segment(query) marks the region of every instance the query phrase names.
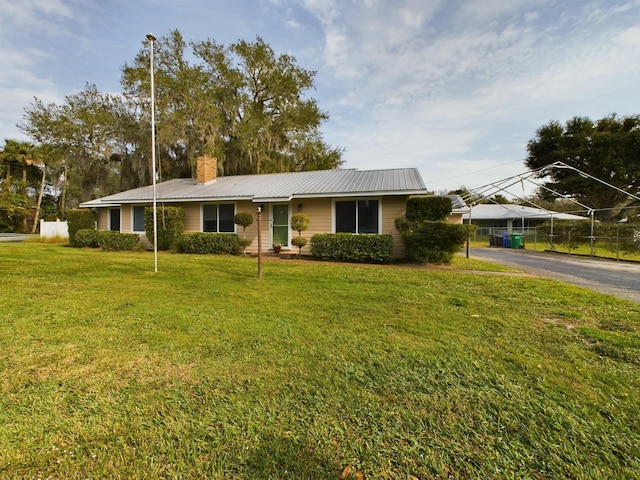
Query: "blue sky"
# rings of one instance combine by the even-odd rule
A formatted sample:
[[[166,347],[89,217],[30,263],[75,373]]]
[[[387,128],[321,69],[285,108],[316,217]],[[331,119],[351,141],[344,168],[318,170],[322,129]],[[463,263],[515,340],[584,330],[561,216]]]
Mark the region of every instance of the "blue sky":
[[[417,166],[428,188],[437,192],[465,186],[474,188],[525,172],[526,145],[538,128],[552,119],[563,122],[577,115],[597,119],[615,112],[619,116],[640,114],[640,0],[153,0],[0,0],[0,137],[26,140],[16,126],[34,96],[46,102],[63,103],[65,95],[76,93],[90,82],[104,92],[119,93],[121,65],[132,61],[150,32],[160,37],[178,28],[186,40],[214,39],[224,44],[261,37],[278,53],[294,54],[300,67],[317,71],[315,90],[309,93],[331,117],[322,129],[327,143],[345,148],[345,168],[370,169]]]

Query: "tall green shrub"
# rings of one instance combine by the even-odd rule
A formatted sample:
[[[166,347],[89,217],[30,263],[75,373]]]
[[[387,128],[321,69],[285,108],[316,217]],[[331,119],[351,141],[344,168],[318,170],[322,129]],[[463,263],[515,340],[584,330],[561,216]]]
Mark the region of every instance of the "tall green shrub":
[[[163,206],[157,206],[157,219],[158,239],[157,244],[159,250],[171,250],[180,236],[184,231],[184,213],[183,209],[179,207]],[[154,243],[153,220],[153,207],[146,207],[144,212],[145,218],[144,224],[146,236],[151,243]]]
[[[450,263],[456,253],[463,245],[469,234],[469,226],[450,223],[446,221],[452,209],[452,200],[447,197],[423,196],[425,197],[410,197],[407,202],[406,217],[396,218],[395,225],[403,240],[406,259],[418,263]]]
[[[411,222],[434,221],[442,221],[447,219],[452,209],[452,201],[449,197],[433,196],[418,196],[408,198],[407,202],[406,215],[407,220]]]
[[[88,229],[95,230],[96,216],[94,210],[84,209],[73,209],[67,211],[66,215],[69,235],[69,241],[72,246],[76,246],[75,241],[76,234],[79,230]]]
[[[402,236],[405,248],[405,256],[407,260],[419,263],[451,263],[453,257],[461,248],[468,237],[468,225],[454,224],[442,221],[409,222],[403,218],[396,221],[396,225]]]

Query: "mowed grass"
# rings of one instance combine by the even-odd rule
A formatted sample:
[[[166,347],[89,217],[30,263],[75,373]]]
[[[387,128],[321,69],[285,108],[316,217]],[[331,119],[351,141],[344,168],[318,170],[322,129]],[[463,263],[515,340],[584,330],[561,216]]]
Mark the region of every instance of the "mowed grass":
[[[264,277],[258,280],[256,259],[222,256],[159,255],[159,273],[154,273],[151,253],[111,253],[74,249],[58,245],[0,244],[0,394],[0,478],[352,479],[513,478],[638,478],[640,463],[640,305],[548,280],[500,274],[476,274],[454,268],[492,269],[460,258],[449,268],[329,264],[291,260],[264,262]]]

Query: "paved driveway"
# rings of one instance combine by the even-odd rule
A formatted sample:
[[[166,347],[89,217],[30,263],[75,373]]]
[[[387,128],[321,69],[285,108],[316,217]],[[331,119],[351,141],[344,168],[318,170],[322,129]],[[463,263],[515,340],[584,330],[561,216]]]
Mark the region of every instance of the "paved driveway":
[[[34,237],[38,237],[38,235],[24,234],[2,233],[0,233],[0,242],[21,242],[29,238]]]
[[[625,299],[640,303],[640,264],[578,257],[559,254],[502,248],[476,248],[471,250],[470,257],[510,266],[535,275],[555,279],[619,297]]]

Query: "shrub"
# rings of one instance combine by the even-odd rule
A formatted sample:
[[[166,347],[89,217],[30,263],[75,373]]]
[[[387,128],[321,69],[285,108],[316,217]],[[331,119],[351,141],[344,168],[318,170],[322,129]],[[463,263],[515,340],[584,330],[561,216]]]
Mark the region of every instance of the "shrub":
[[[452,209],[452,201],[449,197],[431,196],[418,196],[408,198],[406,212],[406,217],[409,222],[440,221],[446,220]]]
[[[99,244],[103,251],[120,251],[135,250],[139,244],[138,243],[138,235],[133,233],[125,233],[106,231],[99,231]]]
[[[159,250],[169,250],[173,248],[175,243],[184,232],[184,212],[182,208],[178,207],[161,206],[157,208],[157,219],[158,237],[157,246]],[[153,207],[145,207],[145,220],[144,225],[147,238],[152,244],[154,243],[153,220]]]
[[[418,263],[450,263],[455,255],[460,249],[469,236],[469,226],[438,221],[410,222],[404,218],[398,218],[396,222],[396,227],[402,236],[405,247],[405,258]]]
[[[96,248],[100,247],[105,251],[113,251],[134,250],[139,246],[137,234],[129,233],[124,233],[109,231],[99,231],[92,229],[83,229],[76,232],[74,246],[80,248]]]
[[[297,213],[291,216],[290,225],[292,230],[297,231],[300,237],[302,232],[307,230],[311,220],[306,214],[302,213]]]
[[[234,215],[233,220],[235,224],[243,227],[244,232],[248,226],[252,225],[254,220],[252,215],[247,212],[239,212]]]
[[[205,254],[232,254],[236,255],[241,253],[243,246],[241,240],[236,234],[222,233],[188,233],[180,236],[177,241],[175,247],[177,252],[182,253]]]
[[[81,229],[75,233],[73,246],[79,248],[96,248],[100,246],[100,232],[94,229]]]
[[[252,224],[254,220],[252,215],[247,212],[239,212],[235,214],[233,220],[236,225],[242,226],[243,230],[243,237],[240,242],[244,252],[248,246],[253,242],[246,239],[246,228]]]
[[[69,241],[72,246],[75,246],[75,235],[79,230],[90,229],[95,229],[96,216],[94,211],[86,209],[75,209],[67,211],[66,216],[68,224]]]
[[[348,233],[337,233],[335,234],[316,234],[311,239],[311,254],[322,260],[354,262],[371,263],[383,263],[393,261],[393,237],[390,235],[359,235]]]
[[[290,220],[290,225],[292,229],[298,232],[298,237],[291,240],[292,245],[297,246],[299,250],[298,255],[300,256],[303,247],[308,243],[307,239],[301,236],[302,232],[307,230],[311,220],[306,214],[302,213],[293,214]]]
[[[243,254],[245,251],[247,246],[251,245],[252,241],[251,239],[242,238],[238,238],[239,245],[240,245],[243,250]]]
[[[296,237],[292,238],[291,243],[294,247],[295,246],[299,248],[298,256],[302,255],[301,254],[301,251],[304,246],[307,245],[308,242],[306,238],[299,236],[300,237]]]

